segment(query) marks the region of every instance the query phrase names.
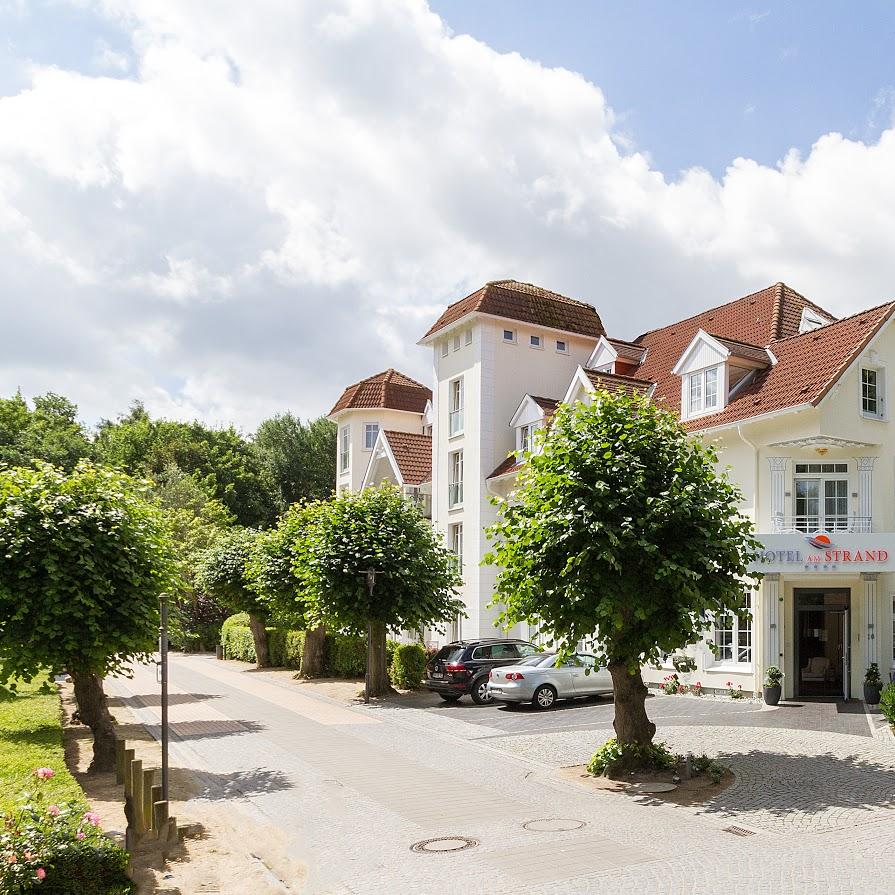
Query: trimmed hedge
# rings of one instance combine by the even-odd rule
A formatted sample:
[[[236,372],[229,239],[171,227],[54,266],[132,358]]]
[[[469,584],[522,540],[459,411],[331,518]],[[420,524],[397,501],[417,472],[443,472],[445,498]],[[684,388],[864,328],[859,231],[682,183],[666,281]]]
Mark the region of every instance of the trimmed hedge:
[[[415,689],[420,688],[428,655],[423,645],[418,643],[397,644],[394,650],[394,654],[389,666],[389,676],[394,686],[403,689]]]
[[[353,635],[327,633],[324,644],[323,671],[324,676],[353,678],[363,676],[365,671],[366,649],[365,637]],[[239,613],[226,618],[221,629],[221,641],[223,645],[225,658],[253,663],[257,661],[247,613]],[[305,645],[306,632],[276,628],[267,628],[269,655],[272,666],[299,669]],[[386,660],[388,669],[392,666],[396,649],[401,645],[396,641],[389,639],[386,645]]]

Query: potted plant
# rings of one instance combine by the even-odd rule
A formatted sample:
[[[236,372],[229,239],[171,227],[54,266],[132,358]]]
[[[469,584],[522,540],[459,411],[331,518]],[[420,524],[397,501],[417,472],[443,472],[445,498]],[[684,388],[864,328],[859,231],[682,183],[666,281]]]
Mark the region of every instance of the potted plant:
[[[877,663],[872,663],[868,668],[865,674],[863,689],[864,702],[870,705],[875,705],[879,704],[882,687],[882,681]]]
[[[763,689],[764,700],[767,705],[776,706],[780,701],[782,690],[782,681],[784,674],[777,666],[771,665],[766,670],[765,679]]]

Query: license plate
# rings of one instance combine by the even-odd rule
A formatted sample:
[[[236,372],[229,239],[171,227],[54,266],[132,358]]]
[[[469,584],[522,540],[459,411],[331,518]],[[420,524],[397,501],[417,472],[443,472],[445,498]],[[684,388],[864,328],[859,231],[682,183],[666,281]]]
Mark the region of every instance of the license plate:
[[[433,679],[441,679],[444,677],[443,673],[439,672],[433,672],[432,675]]]

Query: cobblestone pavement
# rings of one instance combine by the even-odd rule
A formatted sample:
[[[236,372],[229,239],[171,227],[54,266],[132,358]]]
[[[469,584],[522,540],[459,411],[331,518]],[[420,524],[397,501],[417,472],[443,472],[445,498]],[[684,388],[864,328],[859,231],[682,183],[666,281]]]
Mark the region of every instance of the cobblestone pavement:
[[[895,836],[895,744],[870,735],[873,727],[862,713],[863,733],[794,728],[786,716],[756,706],[658,697],[648,704],[664,738],[676,749],[722,753],[738,775],[737,783],[709,805],[688,809],[644,798],[594,792],[557,776],[557,766],[581,763],[608,734],[612,706],[583,706],[537,717],[494,709],[445,712],[422,701],[415,707],[347,707],[327,698],[300,694],[280,675],[235,671],[231,665],[203,657],[177,657],[172,662],[172,679],[178,704],[174,723],[184,726],[173,745],[172,762],[195,769],[209,801],[224,798],[287,832],[296,856],[311,865],[310,892],[364,895],[457,891],[539,893],[675,893],[855,893],[876,891],[895,875],[895,857],[885,845]],[[152,730],[158,726],[155,674],[141,667],[133,680],[115,679],[108,684]],[[416,854],[409,849],[414,841],[459,834],[479,840],[475,849],[449,854]],[[565,818],[584,824],[567,832],[532,832],[521,825],[537,818]],[[733,824],[754,832],[743,839],[724,830]],[[246,844],[263,857],[263,841]]]

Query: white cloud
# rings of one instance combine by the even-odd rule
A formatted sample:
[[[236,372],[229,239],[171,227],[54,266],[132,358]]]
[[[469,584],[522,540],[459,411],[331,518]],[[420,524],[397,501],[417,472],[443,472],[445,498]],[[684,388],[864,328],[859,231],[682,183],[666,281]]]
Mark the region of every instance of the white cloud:
[[[511,277],[537,282],[595,303],[611,331],[623,337],[783,278],[834,311],[845,312],[889,298],[895,237],[895,130],[883,130],[872,143],[823,134],[805,157],[790,152],[775,168],[736,158],[720,180],[696,168],[669,182],[643,153],[632,152],[601,90],[573,72],[548,67],[449,32],[421,0],[340,0],[326,5],[212,0],[96,0],[92,8],[129,36],[135,57],[126,70],[107,58],[109,76],[33,67],[29,89],[0,101],[0,310],[5,325],[0,394],[21,386],[27,395],[54,387],[81,402],[86,418],[113,415],[140,397],[156,412],[252,426],[265,415],[289,407],[304,415],[325,412],[346,382],[393,364],[425,380],[431,359],[413,345],[443,306],[491,278]]]

